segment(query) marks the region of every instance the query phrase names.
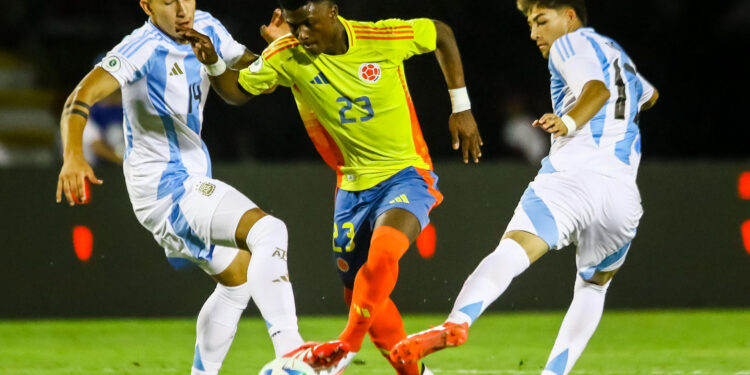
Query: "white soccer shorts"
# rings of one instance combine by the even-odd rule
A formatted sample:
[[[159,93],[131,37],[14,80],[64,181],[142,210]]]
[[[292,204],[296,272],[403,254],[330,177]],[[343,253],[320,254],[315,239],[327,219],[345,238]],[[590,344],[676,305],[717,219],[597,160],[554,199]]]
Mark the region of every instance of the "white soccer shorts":
[[[606,272],[618,269],[623,264],[643,213],[639,191],[634,181],[627,178],[617,178],[585,171],[566,171],[539,175],[532,181],[522,197],[505,232],[519,230],[535,234],[547,242],[551,250],[558,250],[572,243],[577,244],[576,261],[578,272],[585,279],[590,279],[596,271]]]
[[[141,224],[153,233],[155,240],[165,249],[166,257],[174,267],[181,268],[194,263],[210,275],[219,274],[227,268],[237,255],[238,250],[235,238],[236,229],[241,218],[248,211],[258,207],[250,199],[229,185],[221,181],[201,176],[190,176],[183,183],[184,191],[176,201],[172,195],[148,204],[133,204],[136,215]]]

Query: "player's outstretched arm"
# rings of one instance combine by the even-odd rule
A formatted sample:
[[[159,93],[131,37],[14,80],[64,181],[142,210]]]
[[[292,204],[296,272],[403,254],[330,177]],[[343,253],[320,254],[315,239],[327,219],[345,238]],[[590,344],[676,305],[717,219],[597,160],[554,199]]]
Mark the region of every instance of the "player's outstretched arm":
[[[539,127],[556,137],[571,135],[582,125],[590,121],[602,108],[607,102],[611,94],[603,81],[593,80],[586,83],[583,87],[580,97],[572,109],[562,118],[554,114],[549,113],[534,122],[532,126]]]
[[[120,87],[118,81],[110,74],[98,66],[86,76],[77,86],[66,100],[60,122],[64,161],[58,179],[56,194],[56,202],[61,203],[63,194],[71,206],[75,205],[76,201],[81,202],[86,201],[85,192],[85,180],[88,179],[91,183],[102,184],[103,182],[96,177],[92,169],[83,156],[82,143],[83,131],[88,119],[90,107],[111,94]]]
[[[452,138],[452,146],[454,150],[461,149],[464,163],[468,163],[470,157],[473,162],[478,163],[481,156],[481,147],[483,143],[476,122],[470,109],[470,104],[466,88],[462,63],[456,40],[452,30],[448,25],[440,21],[434,20],[437,36],[436,49],[435,53],[444,75],[447,84],[450,91],[453,104],[453,113],[449,120],[449,128]]]
[[[239,71],[231,69],[227,69],[226,64],[219,57],[209,37],[196,31],[191,28],[181,28],[178,26],[177,31],[183,38],[189,42],[197,58],[206,68],[212,86],[222,99],[229,104],[238,106],[246,103],[255,96],[241,89],[238,83]],[[245,63],[251,62],[258,58],[256,54],[254,58],[243,58]]]

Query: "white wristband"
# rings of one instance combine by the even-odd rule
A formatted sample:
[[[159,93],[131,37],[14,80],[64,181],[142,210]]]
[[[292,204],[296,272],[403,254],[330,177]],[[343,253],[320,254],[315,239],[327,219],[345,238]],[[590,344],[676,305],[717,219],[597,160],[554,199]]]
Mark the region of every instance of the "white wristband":
[[[471,109],[471,104],[466,87],[455,89],[449,89],[449,93],[451,98],[452,105],[452,109],[453,113],[457,113],[465,111]]]
[[[570,116],[566,114],[561,119],[567,128],[568,129],[567,136],[571,136],[575,134],[577,131],[577,125],[574,119]]]
[[[211,65],[204,65],[204,68],[209,76],[217,76],[221,75],[225,72],[227,67],[226,64],[223,59],[219,58],[217,62]]]

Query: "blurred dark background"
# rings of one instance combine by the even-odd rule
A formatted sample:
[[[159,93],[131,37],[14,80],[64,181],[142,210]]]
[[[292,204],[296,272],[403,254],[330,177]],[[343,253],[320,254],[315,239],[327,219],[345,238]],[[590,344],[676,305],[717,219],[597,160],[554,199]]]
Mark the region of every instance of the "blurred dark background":
[[[6,261],[0,264],[0,285],[9,285],[9,303],[0,304],[0,317],[130,316],[189,315],[196,312],[214,284],[199,272],[173,273],[151,235],[138,224],[127,199],[121,170],[112,159],[95,168],[107,185],[94,188],[92,205],[72,209],[53,203],[60,163],[58,123],[63,101],[99,57],[147,20],[136,0],[100,1],[4,0],[0,18],[0,112],[0,168],[0,226],[6,240]],[[750,236],[750,142],[743,114],[748,102],[748,63],[744,54],[750,39],[750,0],[717,2],[662,0],[588,1],[590,26],[618,41],[635,61],[640,72],[660,90],[661,102],[642,119],[644,161],[639,179],[646,212],[633,250],[608,303],[617,308],[748,307]],[[530,38],[525,19],[515,10],[515,1],[369,1],[339,0],[342,15],[354,20],[424,17],[440,19],[452,25],[461,49],[474,113],[483,135],[485,160],[479,167],[458,165],[459,156],[451,150],[447,122],[451,106],[439,67],[433,55],[415,57],[405,64],[410,87],[446,200],[431,216],[438,234],[436,257],[426,262],[410,251],[403,263],[404,277],[394,295],[407,311],[447,311],[464,278],[496,244],[526,184],[536,173],[539,158],[548,151],[548,138],[527,125],[551,108],[547,64]],[[334,175],[320,160],[305,133],[289,90],[281,89],[239,108],[231,107],[212,94],[205,112],[204,135],[216,165],[215,174],[288,223],[290,235],[290,265],[301,313],[346,313],[329,253]],[[546,256],[494,309],[559,309],[567,306],[574,273],[573,250]],[[198,0],[198,7],[221,19],[235,38],[257,53],[265,47],[257,30],[270,19],[275,0],[244,2]],[[76,259],[71,235],[79,225],[90,229],[96,238],[90,261]],[[109,130],[100,130],[100,144],[110,138]]]
[[[641,73],[661,91],[661,101],[642,118],[644,158],[744,159],[750,156],[750,143],[742,109],[747,104],[748,63],[744,55],[750,30],[750,1],[705,2],[665,0],[588,1],[590,26],[618,41],[635,61]],[[443,20],[453,27],[462,53],[469,91],[485,145],[484,158],[524,158],[523,145],[513,145],[505,128],[515,114],[536,117],[550,110],[548,69],[532,41],[525,20],[515,8],[515,1],[458,1],[392,0],[370,1],[338,0],[343,17],[358,20],[427,17]],[[0,65],[17,66],[4,77],[17,92],[0,94],[0,107],[29,107],[31,102],[47,111],[42,120],[48,124],[26,138],[18,135],[6,142],[57,143],[56,128],[62,101],[82,77],[92,68],[95,57],[109,50],[147,19],[135,0],[106,1],[84,0],[71,1],[5,0],[0,17],[0,31],[7,37],[0,39]],[[213,94],[205,113],[204,136],[215,161],[318,159],[304,131],[290,93],[284,88],[240,108],[229,107]],[[450,108],[446,87],[434,55],[415,57],[406,64],[407,76],[427,142],[434,158],[459,158],[450,151],[447,124]],[[258,53],[265,47],[257,29],[268,20],[276,4],[274,0],[246,2],[220,1],[198,1],[197,7],[210,12],[223,22],[236,39]],[[58,152],[38,157],[39,164],[59,164]],[[4,130],[0,123],[0,143]],[[37,91],[29,94],[29,86]]]

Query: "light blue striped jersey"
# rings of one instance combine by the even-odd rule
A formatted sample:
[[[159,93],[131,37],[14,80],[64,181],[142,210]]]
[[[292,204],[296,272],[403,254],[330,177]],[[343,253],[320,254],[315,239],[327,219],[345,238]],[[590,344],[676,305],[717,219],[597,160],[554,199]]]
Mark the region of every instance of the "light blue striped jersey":
[[[606,175],[636,177],[641,155],[638,121],[640,107],[653,96],[654,87],[638,73],[635,64],[621,47],[613,40],[597,33],[591,28],[580,28],[559,38],[552,44],[549,57],[549,68],[551,76],[551,95],[555,115],[562,116],[569,112],[575,105],[585,84],[593,80],[602,81],[610,91],[610,98],[602,109],[574,135],[553,139],[549,156],[543,160],[540,173],[569,170],[592,170]]]
[[[182,185],[188,175],[211,176],[211,166],[208,151],[201,137],[203,110],[210,86],[208,78],[190,45],[177,43],[159,29],[149,20],[112,49],[99,65],[117,79],[121,86],[124,111],[124,131],[126,143],[124,170],[131,201],[143,202],[154,201],[169,196],[178,201],[183,190]],[[221,23],[207,12],[195,11],[194,29],[210,37],[220,57],[231,67],[245,54],[246,48],[234,40]]]

